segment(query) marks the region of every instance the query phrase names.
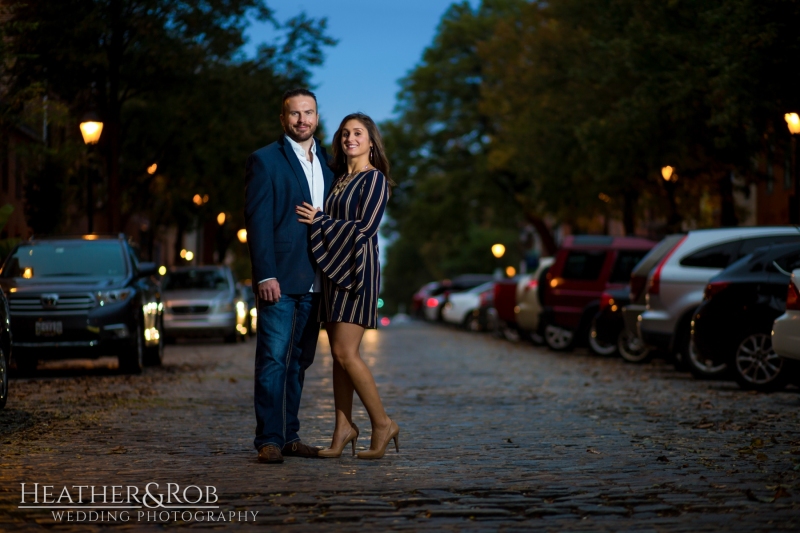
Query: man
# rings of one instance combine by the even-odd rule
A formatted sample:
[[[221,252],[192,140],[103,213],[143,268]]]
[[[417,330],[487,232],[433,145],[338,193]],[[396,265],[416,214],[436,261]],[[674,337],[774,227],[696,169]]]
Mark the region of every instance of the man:
[[[256,151],[246,161],[245,218],[255,291],[258,302],[258,325],[255,370],[256,447],[260,463],[282,463],[284,455],[307,457],[317,457],[318,449],[303,444],[300,439],[298,414],[305,371],[313,361],[319,330],[317,315],[321,279],[309,247],[309,226],[298,223],[294,208],[305,201],[321,209],[334,177],[327,164],[327,154],[314,136],[318,123],[317,102],[314,94],[303,88],[284,93],[280,118],[285,134],[278,141]]]

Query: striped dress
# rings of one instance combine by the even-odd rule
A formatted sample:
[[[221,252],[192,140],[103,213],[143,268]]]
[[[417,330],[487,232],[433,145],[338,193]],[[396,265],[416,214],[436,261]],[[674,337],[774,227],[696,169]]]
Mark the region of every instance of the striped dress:
[[[323,286],[319,317],[320,322],[344,322],[358,324],[366,328],[377,328],[377,303],[380,285],[380,273],[378,239],[378,229],[389,195],[387,178],[379,170],[369,170],[357,174],[344,189],[337,193],[331,193],[326,200],[324,213],[318,213],[312,224],[311,235],[311,246],[314,257],[323,274]]]

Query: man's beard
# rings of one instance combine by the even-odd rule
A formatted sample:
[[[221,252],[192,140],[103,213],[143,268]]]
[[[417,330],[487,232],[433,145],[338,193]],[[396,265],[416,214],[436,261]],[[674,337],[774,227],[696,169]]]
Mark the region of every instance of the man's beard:
[[[288,126],[284,128],[286,134],[289,138],[298,143],[303,142],[311,138],[314,134],[316,130],[316,125],[315,125],[308,128],[305,133],[301,134],[297,132]]]

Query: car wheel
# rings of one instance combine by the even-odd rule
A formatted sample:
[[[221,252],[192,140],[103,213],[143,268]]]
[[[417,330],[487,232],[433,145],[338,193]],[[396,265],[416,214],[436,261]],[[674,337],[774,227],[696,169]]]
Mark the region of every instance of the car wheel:
[[[144,348],[144,356],[143,361],[146,366],[161,366],[163,362],[165,337],[163,329],[163,319],[158,319],[157,324],[158,324],[157,329],[159,336],[157,346],[147,347]]]
[[[573,340],[574,336],[572,332],[566,329],[550,324],[545,327],[544,335],[545,341],[548,347],[556,351],[565,351],[571,349],[573,345]]]
[[[118,357],[120,371],[129,374],[139,374],[142,370],[144,362],[144,348],[143,329],[140,320],[137,320],[133,337],[129,346],[125,348],[123,352]]]
[[[595,323],[592,320],[592,324],[589,330],[588,339],[588,344],[590,349],[594,354],[602,356],[609,356],[615,354],[617,351],[617,345],[613,343],[606,343],[598,339],[598,337]]]
[[[713,360],[702,356],[698,351],[692,338],[690,336],[690,341],[688,347],[686,362],[689,370],[693,376],[699,379],[712,379],[722,377],[728,372],[729,368],[727,363],[720,363],[716,364]]]
[[[8,364],[6,356],[2,349],[0,349],[0,410],[6,405],[8,394]]]
[[[755,333],[746,337],[739,345],[735,356],[734,371],[734,378],[743,389],[767,392],[783,389],[787,383],[790,372],[785,371],[788,362],[774,352],[772,346],[771,335],[762,333]]]
[[[464,319],[462,323],[463,328],[469,331],[474,332],[481,332],[481,326],[480,321],[475,312],[469,312]]]
[[[619,335],[617,344],[620,355],[626,362],[635,363],[643,363],[648,361],[651,356],[651,352],[638,336],[627,330],[623,330]]]

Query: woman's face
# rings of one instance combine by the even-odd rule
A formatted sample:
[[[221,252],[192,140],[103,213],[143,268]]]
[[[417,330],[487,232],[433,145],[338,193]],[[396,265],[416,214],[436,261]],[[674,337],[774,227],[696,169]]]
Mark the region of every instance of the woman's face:
[[[342,128],[341,143],[342,141],[342,148],[346,156],[350,158],[356,158],[368,154],[372,145],[367,129],[360,121],[353,119],[347,122]]]

